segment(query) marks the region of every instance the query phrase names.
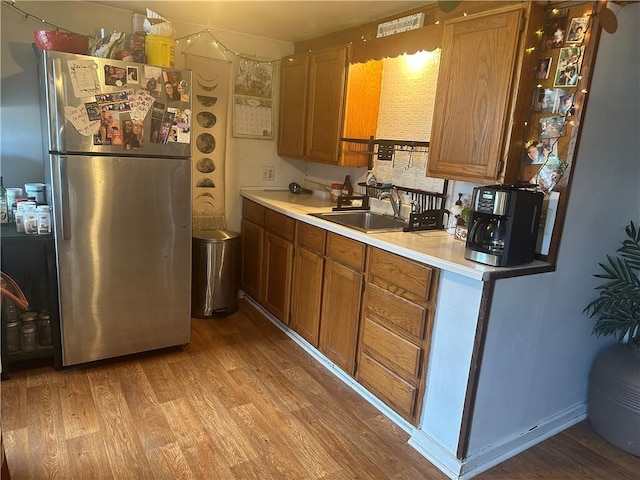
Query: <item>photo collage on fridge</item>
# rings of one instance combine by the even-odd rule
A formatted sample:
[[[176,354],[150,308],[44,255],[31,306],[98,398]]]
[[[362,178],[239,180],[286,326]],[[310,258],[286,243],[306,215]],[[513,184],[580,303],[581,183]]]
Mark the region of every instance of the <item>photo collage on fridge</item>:
[[[121,62],[111,63],[107,60],[101,69],[83,64],[92,60],[68,60],[67,65],[76,96],[83,98],[89,93],[96,98],[76,108],[69,107],[65,109],[67,118],[82,135],[93,136],[93,145],[121,147],[125,150],[134,150],[143,148],[146,142],[164,144],[172,142],[189,144],[191,140],[191,129],[190,86],[188,81],[182,77],[183,72],[150,65],[136,64],[123,66]],[[145,121],[147,114],[151,116],[146,128]]]

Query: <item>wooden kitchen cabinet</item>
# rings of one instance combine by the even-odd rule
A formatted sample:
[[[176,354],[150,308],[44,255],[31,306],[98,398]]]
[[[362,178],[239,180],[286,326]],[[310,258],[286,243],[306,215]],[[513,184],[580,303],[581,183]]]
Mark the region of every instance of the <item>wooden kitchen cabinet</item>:
[[[281,92],[279,116],[278,155],[335,165],[361,167],[367,166],[368,156],[362,153],[356,154],[343,149],[341,143],[343,137],[359,138],[367,140],[376,133],[382,73],[382,62],[374,62],[365,67],[361,65],[349,65],[350,44],[284,57],[281,61]]]
[[[243,291],[254,299],[259,303],[263,302],[262,288],[263,284],[263,262],[264,240],[264,218],[266,209],[260,205],[247,199],[243,199],[243,217],[241,223],[241,246],[242,254],[241,275],[240,284]]]
[[[289,323],[289,314],[291,283],[293,267],[293,245],[295,226],[294,220],[277,212],[273,211],[247,199],[243,199],[243,217],[241,225],[242,267],[241,288],[249,295],[285,324]]]
[[[367,282],[363,304],[356,379],[401,416],[416,425],[419,418],[424,390],[438,276],[438,270],[370,246],[367,273]]]
[[[540,12],[542,7],[524,2],[522,4],[450,20],[445,23],[442,51],[432,128],[427,175],[433,177],[479,182],[510,181],[514,178],[505,178],[505,172],[515,169],[507,169],[507,160],[517,163],[521,160],[522,149],[510,150],[513,158],[509,159],[511,138],[522,143],[522,138],[512,134],[516,131],[521,132],[525,114],[514,108],[518,95],[526,96],[526,104],[530,105],[533,85],[529,78],[520,85],[524,62],[531,62],[535,55],[524,54],[524,38],[528,38],[530,32],[521,25],[531,24],[532,9]]]
[[[353,376],[355,372],[355,363],[361,301],[364,280],[363,275],[366,246],[359,242],[328,231],[327,238],[325,268],[322,293],[322,301],[320,325],[319,350],[346,372]]]
[[[281,95],[279,111],[279,123],[277,149],[280,156],[298,158],[303,157],[305,153],[305,122],[307,111],[308,83],[309,69],[309,54],[285,56],[281,61],[280,80],[280,89]]]
[[[323,229],[301,222],[297,222],[296,231],[296,245],[294,259],[294,273],[292,290],[291,313],[290,327],[316,348],[318,347],[323,278],[324,272],[324,256],[326,233]]]

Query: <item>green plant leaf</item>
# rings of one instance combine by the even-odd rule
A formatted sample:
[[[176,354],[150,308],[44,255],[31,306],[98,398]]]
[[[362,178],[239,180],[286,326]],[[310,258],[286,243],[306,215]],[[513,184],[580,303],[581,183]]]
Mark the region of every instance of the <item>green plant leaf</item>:
[[[592,333],[598,336],[616,335],[620,341],[628,334],[631,340],[640,341],[640,229],[638,229],[632,220],[625,230],[627,238],[623,241],[621,247],[617,250],[618,256],[606,256],[608,263],[598,263],[603,272],[593,275],[608,281],[594,288],[598,291],[599,296],[584,308],[583,313],[588,314],[589,318],[596,318]]]

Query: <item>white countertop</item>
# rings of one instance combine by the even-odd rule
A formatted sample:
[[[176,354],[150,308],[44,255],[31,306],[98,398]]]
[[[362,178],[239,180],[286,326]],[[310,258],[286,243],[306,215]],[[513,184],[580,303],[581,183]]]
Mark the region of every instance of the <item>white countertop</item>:
[[[493,275],[517,276],[519,271],[523,274],[529,274],[539,266],[541,272],[550,270],[550,264],[538,260],[522,266],[514,267],[493,267],[464,259],[465,244],[443,230],[404,232],[366,233],[309,215],[311,213],[330,212],[335,205],[328,200],[311,194],[294,194],[286,190],[242,190],[241,195],[246,198],[278,212],[293,218],[402,256],[423,263],[477,280],[486,281]]]

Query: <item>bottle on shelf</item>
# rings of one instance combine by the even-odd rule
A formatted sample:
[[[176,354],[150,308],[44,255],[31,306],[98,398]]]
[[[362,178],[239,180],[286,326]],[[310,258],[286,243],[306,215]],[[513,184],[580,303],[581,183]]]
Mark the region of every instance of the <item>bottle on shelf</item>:
[[[3,178],[4,177],[0,176],[0,223],[9,223],[9,207],[7,201],[7,192],[4,186],[3,182]]]
[[[349,175],[346,175],[345,179],[343,183],[342,190],[344,196],[351,196],[353,193],[353,187]]]

